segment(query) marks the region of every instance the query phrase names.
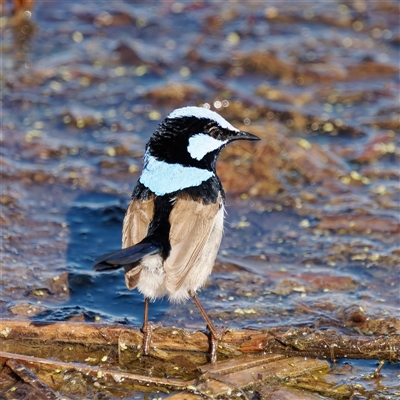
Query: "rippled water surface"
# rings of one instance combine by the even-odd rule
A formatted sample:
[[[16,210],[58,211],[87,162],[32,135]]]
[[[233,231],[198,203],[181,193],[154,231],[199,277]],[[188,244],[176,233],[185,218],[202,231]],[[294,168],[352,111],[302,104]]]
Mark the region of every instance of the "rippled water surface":
[[[219,112],[234,125],[263,137],[261,142],[236,144],[224,150],[217,169],[227,191],[226,230],[214,272],[199,297],[215,322],[232,327],[331,326],[352,334],[383,335],[399,333],[400,235],[399,138],[399,6],[396,1],[230,2],[124,2],[120,0],[88,2],[37,2],[31,12],[12,18],[9,4],[0,18],[2,59],[2,214],[1,301],[3,317],[28,317],[41,320],[85,319],[141,325],[143,300],[139,293],[127,290],[121,272],[97,275],[90,269],[96,256],[120,247],[122,219],[141,167],[144,145],[161,120],[174,108],[186,105],[203,105]],[[173,305],[160,301],[150,306],[150,320],[193,329],[205,328],[195,304]],[[366,390],[385,397],[400,392],[394,378],[381,385],[365,384]],[[353,366],[371,372],[371,362]]]

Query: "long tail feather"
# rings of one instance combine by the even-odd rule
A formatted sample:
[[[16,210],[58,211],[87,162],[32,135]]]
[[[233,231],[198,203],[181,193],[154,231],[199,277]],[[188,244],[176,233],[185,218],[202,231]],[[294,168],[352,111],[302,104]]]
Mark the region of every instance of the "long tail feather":
[[[99,272],[121,268],[121,267],[135,263],[143,258],[147,256],[158,254],[162,252],[162,244],[155,242],[143,242],[142,242],[126,248],[110,253],[108,253],[96,259],[96,263],[93,267],[93,269]]]

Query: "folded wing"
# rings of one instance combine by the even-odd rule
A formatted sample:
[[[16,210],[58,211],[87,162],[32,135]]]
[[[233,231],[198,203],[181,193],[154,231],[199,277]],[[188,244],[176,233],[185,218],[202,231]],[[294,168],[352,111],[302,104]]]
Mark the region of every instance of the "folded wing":
[[[198,259],[206,244],[214,227],[215,222],[215,218],[222,204],[221,196],[215,204],[206,204],[189,199],[179,198],[171,211],[170,218],[171,229],[170,234],[171,251],[168,258],[164,261],[164,267],[166,274],[165,285],[170,292],[174,292],[180,288],[190,270]]]
[[[122,241],[122,246],[123,248],[135,245],[144,239],[147,235],[149,226],[154,216],[154,197],[147,200],[131,200],[126,213],[123,224]]]

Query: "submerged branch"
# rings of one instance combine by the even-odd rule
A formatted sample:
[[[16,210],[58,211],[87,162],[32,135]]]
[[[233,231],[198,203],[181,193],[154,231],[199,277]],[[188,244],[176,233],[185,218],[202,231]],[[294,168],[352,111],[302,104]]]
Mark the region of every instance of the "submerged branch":
[[[64,370],[68,371],[75,370],[84,374],[99,378],[112,379],[116,382],[123,381],[129,381],[143,385],[153,385],[178,390],[186,389],[188,385],[193,385],[196,381],[185,381],[174,379],[151,377],[127,372],[112,370],[81,364],[45,359],[0,351],[0,361],[5,362],[9,365],[10,361],[15,364],[19,363],[31,368],[39,365],[42,368],[53,370]]]

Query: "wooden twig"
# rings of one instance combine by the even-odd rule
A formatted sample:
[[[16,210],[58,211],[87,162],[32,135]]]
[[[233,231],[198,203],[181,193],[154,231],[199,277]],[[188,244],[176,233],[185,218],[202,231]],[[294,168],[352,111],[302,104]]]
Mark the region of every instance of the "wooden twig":
[[[58,400],[59,398],[55,392],[50,388],[38,379],[35,374],[31,371],[24,365],[18,362],[15,357],[6,359],[6,365],[17,375],[26,383],[36,390],[37,394],[37,398],[45,400]],[[19,356],[17,354],[17,359]]]

